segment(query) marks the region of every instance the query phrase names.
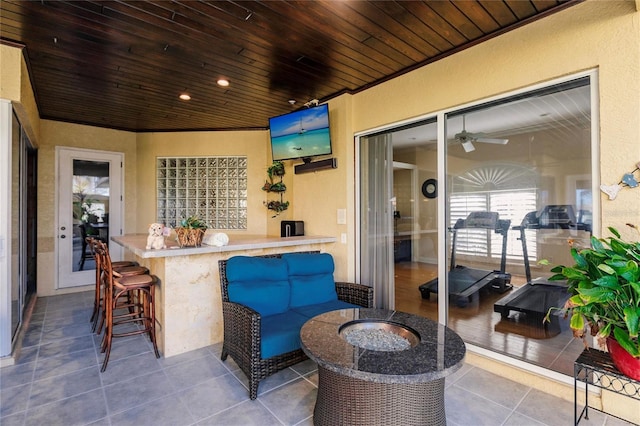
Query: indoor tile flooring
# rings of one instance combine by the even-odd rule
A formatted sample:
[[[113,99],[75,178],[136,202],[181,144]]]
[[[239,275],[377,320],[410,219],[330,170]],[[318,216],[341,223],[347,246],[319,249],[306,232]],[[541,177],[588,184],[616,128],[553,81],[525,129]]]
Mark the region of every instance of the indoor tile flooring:
[[[99,350],[100,339],[90,332],[89,319],[92,307],[92,291],[70,295],[39,298],[24,337],[22,353],[15,365],[0,368],[0,425],[152,425],[156,426],[209,425],[311,425],[317,390],[317,373],[315,364],[308,360],[278,373],[260,383],[258,400],[252,401],[248,398],[247,381],[230,357],[224,364],[219,358],[220,344],[166,359],[155,359],[148,338],[139,336],[115,340],[110,362],[105,373],[100,373],[102,355]],[[556,398],[522,384],[505,379],[474,366],[466,365],[446,380],[446,410],[448,425],[573,425],[573,403]],[[588,421],[582,420],[581,425],[625,425],[629,423],[593,410]]]

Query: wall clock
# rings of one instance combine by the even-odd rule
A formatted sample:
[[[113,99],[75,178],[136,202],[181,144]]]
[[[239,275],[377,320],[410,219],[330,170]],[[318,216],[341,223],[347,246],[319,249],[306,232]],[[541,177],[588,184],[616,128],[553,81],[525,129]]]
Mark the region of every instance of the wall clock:
[[[436,198],[437,196],[437,180],[435,179],[426,179],[422,185],[422,191],[423,195],[427,198]]]

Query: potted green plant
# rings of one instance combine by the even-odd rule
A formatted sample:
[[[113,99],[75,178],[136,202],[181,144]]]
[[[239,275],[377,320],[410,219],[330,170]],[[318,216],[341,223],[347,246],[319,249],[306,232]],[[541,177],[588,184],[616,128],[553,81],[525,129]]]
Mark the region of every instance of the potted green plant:
[[[274,176],[279,177],[280,177],[284,176],[285,172],[285,167],[283,162],[281,161],[274,161],[270,167],[268,167],[267,172],[267,173],[269,177],[272,181]]]
[[[271,166],[267,168],[267,174],[269,179],[265,181],[265,183],[261,189],[267,192],[276,193],[280,194],[280,200],[268,200],[264,202],[265,206],[276,213],[273,217],[275,217],[282,212],[288,209],[290,203],[283,200],[283,194],[286,190],[286,186],[283,181],[283,177],[285,173],[284,163],[280,161],[274,161]],[[279,178],[279,181],[274,182],[274,177]]]
[[[180,226],[176,227],[177,240],[180,247],[201,247],[203,237],[208,226],[206,223],[195,216],[189,216],[188,218],[184,219],[180,222]]]
[[[576,263],[573,267],[557,266],[550,270],[556,274],[550,280],[567,280],[570,297],[563,308],[553,308],[547,313],[546,321],[554,310],[559,310],[570,318],[570,326],[576,336],[585,340],[588,329],[592,336],[597,336],[601,345],[605,341],[614,362],[620,371],[626,375],[635,379],[640,379],[640,344],[638,339],[640,312],[640,242],[624,242],[616,228],[608,227],[613,236],[605,238],[591,237],[591,247],[579,249],[572,246],[571,254]],[[637,363],[638,367],[629,365]],[[637,229],[635,225],[628,225]]]

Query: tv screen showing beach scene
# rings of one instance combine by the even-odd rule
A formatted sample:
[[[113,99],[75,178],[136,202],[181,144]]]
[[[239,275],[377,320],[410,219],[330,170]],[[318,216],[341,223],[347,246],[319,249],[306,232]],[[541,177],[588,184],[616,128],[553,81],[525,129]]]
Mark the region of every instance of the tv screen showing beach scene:
[[[326,103],[318,106],[271,118],[269,120],[272,155],[274,161],[301,158],[307,158],[331,154],[331,146],[328,107]]]

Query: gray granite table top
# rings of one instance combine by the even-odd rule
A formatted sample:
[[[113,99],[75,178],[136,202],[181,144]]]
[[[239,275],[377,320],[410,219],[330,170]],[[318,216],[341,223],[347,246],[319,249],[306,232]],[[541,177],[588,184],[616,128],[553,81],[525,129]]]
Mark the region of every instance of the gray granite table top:
[[[322,367],[340,374],[368,381],[382,383],[416,383],[427,382],[443,378],[459,369],[462,365],[466,351],[464,341],[450,328],[423,317],[402,312],[381,309],[359,308],[332,311],[312,318],[303,325],[300,333],[303,352]],[[370,320],[402,325],[414,331],[419,337],[419,341],[415,346],[399,351],[379,351],[364,349],[350,344],[340,334],[340,328],[350,321]]]

